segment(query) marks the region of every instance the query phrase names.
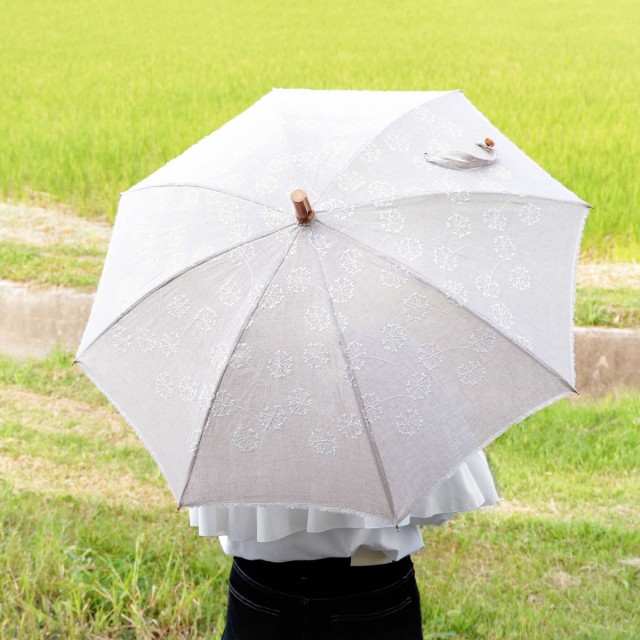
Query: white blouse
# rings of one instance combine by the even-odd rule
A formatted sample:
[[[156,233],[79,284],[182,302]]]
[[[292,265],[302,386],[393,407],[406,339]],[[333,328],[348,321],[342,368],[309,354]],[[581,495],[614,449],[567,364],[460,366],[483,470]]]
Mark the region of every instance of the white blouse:
[[[460,513],[496,503],[499,498],[484,450],[479,450],[467,459],[454,474],[419,502],[408,517],[400,523],[399,530],[376,518],[331,512],[315,508],[303,509],[280,507],[253,507],[243,506],[219,507],[211,505],[190,508],[190,525],[197,527],[201,536],[217,536],[226,555],[276,562],[317,559],[329,557],[352,557],[352,564],[374,564],[383,561],[398,560],[423,548],[423,541],[418,525],[438,526]]]

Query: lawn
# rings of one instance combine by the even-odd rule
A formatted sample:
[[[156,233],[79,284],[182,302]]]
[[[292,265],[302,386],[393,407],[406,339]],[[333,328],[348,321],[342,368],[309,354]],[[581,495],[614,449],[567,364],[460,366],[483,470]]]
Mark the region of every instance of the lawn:
[[[22,363],[0,356],[0,592],[0,638],[55,638],[84,639],[129,638],[196,639],[219,638],[223,623],[229,562],[213,539],[199,538],[184,512],[178,512],[153,461],[130,430],[78,369],[70,366],[71,355],[57,351],[45,360]],[[640,396],[625,395],[596,402],[586,399],[556,403],[508,431],[486,448],[501,498],[498,506],[460,515],[441,527],[423,529],[426,548],[414,556],[421,593],[425,638],[514,639],[640,639]]]
[[[276,87],[343,88],[386,90],[461,89],[501,130],[559,180],[595,207],[587,223],[583,253],[588,257],[622,261],[640,257],[640,189],[636,174],[640,161],[640,120],[637,116],[640,87],[640,43],[636,26],[640,21],[640,5],[634,0],[566,0],[526,0],[510,5],[497,1],[448,0],[381,2],[348,0],[338,3],[246,0],[242,2],[146,0],[56,0],[1,2],[0,41],[0,199],[70,207],[84,216],[113,220],[120,193]]]

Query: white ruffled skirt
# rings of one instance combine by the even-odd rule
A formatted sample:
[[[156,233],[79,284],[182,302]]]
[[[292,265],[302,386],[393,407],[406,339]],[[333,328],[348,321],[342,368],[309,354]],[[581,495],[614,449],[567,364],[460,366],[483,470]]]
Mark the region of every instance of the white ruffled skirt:
[[[211,505],[190,508],[190,524],[198,529],[201,536],[219,536],[225,538],[223,546],[230,543],[269,543],[305,532],[311,534],[327,532],[331,530],[386,529],[395,532],[389,523],[375,518],[332,512],[316,508],[306,509],[268,506],[260,507],[239,506],[223,507]],[[400,524],[401,528],[410,525],[440,525],[461,512],[469,511],[495,503],[499,500],[492,473],[483,450],[479,450],[471,456],[450,476],[419,502],[408,517]]]

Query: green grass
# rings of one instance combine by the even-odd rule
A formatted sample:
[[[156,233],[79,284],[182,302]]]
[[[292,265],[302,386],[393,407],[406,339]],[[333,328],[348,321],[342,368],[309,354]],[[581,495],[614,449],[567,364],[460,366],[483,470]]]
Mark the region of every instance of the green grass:
[[[443,0],[384,3],[349,0],[338,3],[246,0],[238,3],[204,0],[179,3],[168,0],[133,0],[125,4],[112,0],[28,0],[3,4],[0,26],[0,141],[0,197],[43,204],[62,202],[88,216],[114,218],[118,194],[253,103],[273,87],[345,88],[389,90],[461,89],[509,137],[554,176],[595,207],[586,225],[585,255],[626,261],[640,254],[640,187],[636,175],[640,160],[640,123],[635,110],[640,98],[640,40],[636,36],[640,5],[634,0],[572,0],[560,3],[549,0],[525,0],[513,6],[497,1]]]
[[[58,285],[88,290],[96,288],[103,266],[105,250],[91,248],[60,245],[43,248],[19,243],[0,242],[0,278],[3,279],[49,285]]]
[[[630,288],[610,289],[592,288],[581,288],[577,290],[575,315],[577,324],[584,326],[602,326],[622,328],[633,327],[640,327],[640,290]]]
[[[183,511],[178,514],[160,473],[138,441],[78,370],[70,366],[71,356],[58,350],[42,361],[19,362],[0,357],[0,593],[0,638],[143,639],[219,639],[224,620],[229,562],[213,539],[199,538]],[[640,400],[640,396],[629,394],[596,402],[586,399],[559,402],[515,426],[486,448],[501,498],[500,508],[463,513],[441,527],[424,528],[425,550],[413,556],[421,592],[425,638],[506,639],[640,639]]]

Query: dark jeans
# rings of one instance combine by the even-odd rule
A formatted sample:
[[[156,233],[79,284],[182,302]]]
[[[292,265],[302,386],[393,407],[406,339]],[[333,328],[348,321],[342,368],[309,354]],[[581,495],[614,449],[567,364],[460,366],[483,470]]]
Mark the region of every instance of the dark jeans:
[[[275,563],[235,558],[229,580],[229,598],[226,626],[222,640],[423,640],[419,594],[411,559],[408,555],[402,560],[383,565],[351,567],[349,558]]]

